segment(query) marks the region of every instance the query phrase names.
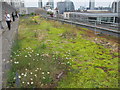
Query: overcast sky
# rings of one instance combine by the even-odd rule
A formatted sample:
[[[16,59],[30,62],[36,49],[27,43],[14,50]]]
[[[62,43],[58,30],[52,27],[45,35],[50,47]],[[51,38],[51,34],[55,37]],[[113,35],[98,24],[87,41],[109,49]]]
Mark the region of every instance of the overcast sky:
[[[76,9],[80,7],[81,6],[83,6],[88,7],[89,5],[89,0],[70,0],[73,1]],[[111,5],[112,2],[117,0],[95,0],[95,6],[107,6]],[[25,2],[25,6],[28,7],[37,7],[38,5],[37,1],[38,3],[38,0],[24,0]],[[56,7],[56,3],[60,1],[65,1],[63,0],[54,0],[55,4],[55,8]],[[45,5],[48,0],[41,0],[43,1],[43,5]]]

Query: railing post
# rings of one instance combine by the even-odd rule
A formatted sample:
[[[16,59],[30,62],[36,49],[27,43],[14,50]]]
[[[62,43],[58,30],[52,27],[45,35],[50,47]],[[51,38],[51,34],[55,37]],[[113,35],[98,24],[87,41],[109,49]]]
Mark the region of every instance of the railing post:
[[[96,20],[95,22],[95,28],[94,31],[96,35]]]

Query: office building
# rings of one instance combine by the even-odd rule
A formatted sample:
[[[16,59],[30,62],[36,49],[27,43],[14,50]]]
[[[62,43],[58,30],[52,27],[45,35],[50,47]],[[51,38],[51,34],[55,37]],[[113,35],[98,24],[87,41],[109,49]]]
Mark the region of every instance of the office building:
[[[114,13],[118,13],[120,8],[120,0],[116,0],[118,1],[114,1],[112,4],[112,12]]]
[[[59,2],[57,3],[57,7],[59,11],[60,14],[63,14],[65,12],[70,12],[75,10],[74,5],[74,3],[73,2],[69,0],[65,0],[64,2]]]
[[[10,5],[16,8],[17,9],[23,7],[24,7],[24,0],[3,0],[3,2],[6,2]]]
[[[50,9],[54,9],[54,0],[48,0],[48,2],[46,4],[47,8],[49,5]]]
[[[89,8],[90,10],[94,10],[95,8],[95,0],[90,0],[89,4]]]
[[[41,8],[43,7],[43,3],[42,0],[39,0],[38,3],[38,7]]]

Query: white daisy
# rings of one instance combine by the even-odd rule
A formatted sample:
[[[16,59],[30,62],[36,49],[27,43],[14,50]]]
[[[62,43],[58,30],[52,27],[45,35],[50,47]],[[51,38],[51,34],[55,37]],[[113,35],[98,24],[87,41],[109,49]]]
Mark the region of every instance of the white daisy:
[[[33,84],[33,82],[30,83]]]
[[[17,77],[14,77],[14,81],[16,78]]]
[[[27,82],[28,85],[31,83]]]
[[[50,74],[50,72],[47,72],[47,74]]]
[[[25,77],[28,75],[24,74],[24,78]]]
[[[39,54],[36,55],[39,56]]]
[[[44,74],[44,72],[41,73]]]
[[[21,78],[21,76],[18,76],[18,78]]]
[[[21,75],[24,75],[24,73],[21,73]]]
[[[14,60],[9,60],[12,62]]]
[[[33,80],[31,77],[30,80]]]
[[[45,77],[42,78],[45,79]]]
[[[34,76],[37,77],[36,73]]]

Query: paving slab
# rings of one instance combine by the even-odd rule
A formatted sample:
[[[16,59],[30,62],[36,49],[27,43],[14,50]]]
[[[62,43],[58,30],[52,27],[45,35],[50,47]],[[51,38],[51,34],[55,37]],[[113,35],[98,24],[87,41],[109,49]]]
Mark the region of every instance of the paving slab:
[[[19,19],[16,19],[16,21],[11,23],[11,30],[7,30],[9,29],[7,27],[3,29],[1,29],[0,40],[0,64],[1,62],[0,67],[1,71],[0,72],[3,74],[0,74],[0,77],[3,77],[1,78],[2,80],[2,84],[1,83],[0,85],[1,85],[3,86],[1,87],[6,88],[7,73],[9,71],[10,67],[10,63],[6,63],[9,61],[10,61],[10,57],[11,51],[12,46],[17,34],[16,35],[18,28]]]

